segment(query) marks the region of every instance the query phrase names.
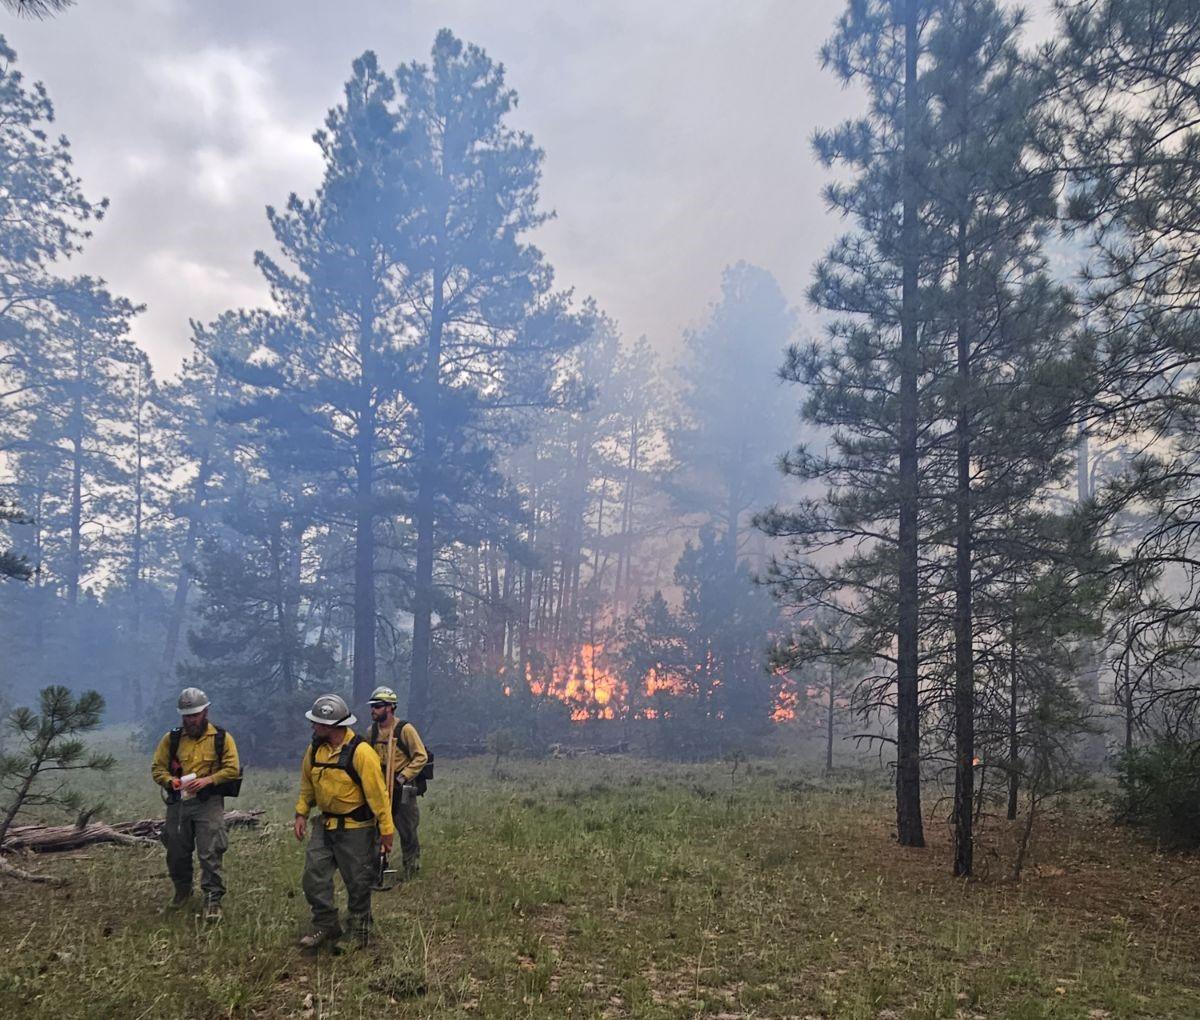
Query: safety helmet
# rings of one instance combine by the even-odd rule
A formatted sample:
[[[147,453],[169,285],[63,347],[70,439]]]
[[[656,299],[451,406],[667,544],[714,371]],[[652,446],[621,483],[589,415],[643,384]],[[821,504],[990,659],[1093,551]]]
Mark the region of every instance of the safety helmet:
[[[180,715],[184,716],[200,713],[209,707],[210,703],[208,698],[204,692],[198,688],[190,687],[182,691],[178,700],[178,708]]]
[[[396,706],[398,699],[395,691],[388,687],[384,686],[378,686],[372,693],[368,700],[373,705],[377,703],[384,703]]]
[[[328,694],[317,697],[311,708],[304,716],[312,722],[328,725],[339,726],[351,725],[356,722],[356,718],[351,712],[345,700],[340,696],[333,694]]]

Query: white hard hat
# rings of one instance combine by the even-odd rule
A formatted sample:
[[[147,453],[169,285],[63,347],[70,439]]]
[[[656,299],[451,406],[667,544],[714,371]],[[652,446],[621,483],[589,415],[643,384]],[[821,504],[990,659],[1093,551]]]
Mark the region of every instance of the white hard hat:
[[[311,708],[304,716],[312,722],[328,725],[341,726],[351,725],[357,721],[344,699],[338,695],[327,694],[317,697]]]
[[[190,687],[182,691],[178,700],[178,708],[180,715],[185,716],[200,713],[209,707],[210,703],[206,694],[198,688]]]

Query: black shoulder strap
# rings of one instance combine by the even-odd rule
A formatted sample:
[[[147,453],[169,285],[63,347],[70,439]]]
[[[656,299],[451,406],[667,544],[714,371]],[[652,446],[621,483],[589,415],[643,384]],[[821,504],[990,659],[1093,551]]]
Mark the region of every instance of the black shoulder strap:
[[[332,762],[316,762],[316,752],[323,742],[314,738],[310,746],[311,763],[313,768],[331,768],[346,772],[355,784],[362,790],[363,786],[360,774],[354,763],[354,756],[357,748],[363,741],[360,736],[354,735],[351,740],[343,744],[339,752],[338,758]]]
[[[369,741],[372,746],[377,742],[379,733],[379,727],[378,723],[373,722],[370,729]]]
[[[226,734],[225,729],[219,726],[215,726],[215,740],[214,740],[216,756],[218,767],[223,766],[225,754]]]
[[[408,725],[408,720],[396,719],[393,731],[398,744],[403,750],[406,756],[411,759],[413,757],[411,752],[404,740],[403,735],[403,728]]]
[[[356,735],[342,748],[339,758],[339,766],[344,769],[357,786],[362,790],[363,786],[360,774],[354,764],[354,758],[357,748],[362,742],[362,738]]]
[[[169,770],[173,770],[178,760],[178,752],[182,734],[182,727],[176,727],[169,732],[168,764]]]

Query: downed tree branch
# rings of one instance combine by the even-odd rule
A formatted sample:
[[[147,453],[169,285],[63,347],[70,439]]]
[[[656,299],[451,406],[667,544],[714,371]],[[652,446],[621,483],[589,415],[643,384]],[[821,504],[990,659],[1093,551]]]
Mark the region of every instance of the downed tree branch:
[[[0,856],[0,876],[6,876],[29,882],[47,884],[57,886],[65,885],[67,880],[56,876],[43,875],[26,871],[10,863]]]
[[[89,822],[81,826],[75,824],[58,826],[28,825],[10,828],[4,843],[0,847],[0,854],[19,852],[46,853],[67,851],[102,843],[112,843],[131,846],[152,844],[157,841],[165,824],[165,819],[143,819],[111,824]],[[262,809],[251,811],[233,811],[225,813],[224,817],[227,828],[259,826],[263,813]]]

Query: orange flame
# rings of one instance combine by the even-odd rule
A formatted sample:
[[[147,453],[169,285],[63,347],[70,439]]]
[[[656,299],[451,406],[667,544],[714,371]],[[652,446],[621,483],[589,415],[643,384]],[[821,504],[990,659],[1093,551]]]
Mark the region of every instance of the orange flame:
[[[774,708],[771,716],[772,720],[778,723],[792,721],[796,718],[799,697],[796,688],[795,681],[789,677],[785,677],[778,691]]]
[[[670,712],[661,705],[636,704],[653,698],[657,695],[686,695],[694,688],[689,678],[660,665],[650,668],[631,692],[631,684],[617,672],[602,643],[583,643],[570,658],[547,671],[540,671],[531,666],[527,675],[530,691],[536,697],[551,697],[571,707],[571,721],[626,718],[632,712],[636,718],[657,719]],[[772,717],[777,723],[795,718],[798,697],[794,682],[787,678],[781,685]],[[637,695],[636,701],[630,697],[633,692]],[[506,697],[511,688],[505,687]]]

